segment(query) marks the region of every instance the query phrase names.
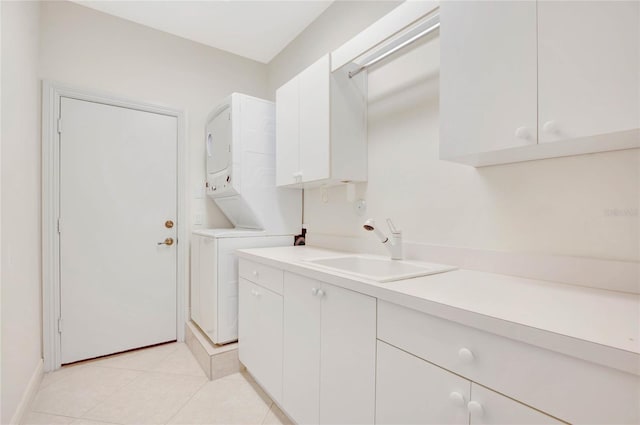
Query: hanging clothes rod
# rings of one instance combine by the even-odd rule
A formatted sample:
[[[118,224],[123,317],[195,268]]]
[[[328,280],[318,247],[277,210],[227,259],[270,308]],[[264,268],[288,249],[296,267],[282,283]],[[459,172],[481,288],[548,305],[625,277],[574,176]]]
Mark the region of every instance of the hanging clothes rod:
[[[347,75],[351,78],[357,75],[369,67],[381,61],[396,52],[413,43],[419,39],[431,33],[440,27],[440,22],[439,15],[434,15],[406,33],[391,42],[378,51],[373,54],[365,60],[363,65],[355,71],[350,71]]]

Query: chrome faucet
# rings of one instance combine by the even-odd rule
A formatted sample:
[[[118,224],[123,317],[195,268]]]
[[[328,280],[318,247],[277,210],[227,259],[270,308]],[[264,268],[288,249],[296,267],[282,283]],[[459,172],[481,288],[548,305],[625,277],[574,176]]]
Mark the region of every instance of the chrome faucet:
[[[387,221],[391,234],[391,238],[387,237],[381,230],[377,228],[373,219],[368,219],[363,226],[365,230],[374,232],[381,242],[389,249],[392,260],[403,260],[402,239],[402,232],[396,228],[390,218],[385,221]]]

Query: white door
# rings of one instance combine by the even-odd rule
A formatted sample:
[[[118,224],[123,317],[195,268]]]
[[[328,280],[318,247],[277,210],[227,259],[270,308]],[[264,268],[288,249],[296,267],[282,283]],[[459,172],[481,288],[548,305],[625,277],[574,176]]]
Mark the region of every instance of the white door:
[[[283,297],[278,294],[244,279],[240,279],[240,300],[241,304],[240,315],[240,359],[260,384],[276,402],[280,402],[282,397],[282,380],[283,360],[282,356],[283,328]]]
[[[321,339],[320,374],[320,424],[349,423],[347,424],[370,424],[374,422],[375,402],[376,335],[376,298],[328,284],[323,284],[321,296]]]
[[[467,406],[470,396],[471,385],[470,381],[383,342],[378,340],[376,392],[376,424],[468,424],[469,417]]]
[[[540,142],[548,142],[624,131],[640,128],[640,1],[539,1],[538,6],[538,33],[539,109]]]
[[[467,408],[472,382],[381,341],[378,341],[378,357],[376,387],[376,424],[469,424],[469,415]]]
[[[60,106],[61,122],[60,153],[60,245],[61,359],[62,364],[169,341],[176,340],[176,245],[158,244],[168,238],[176,239],[176,225],[166,226],[168,220],[176,222],[177,206],[177,118],[169,116],[62,97]]]
[[[302,182],[310,182],[330,178],[330,150],[330,62],[329,55],[326,55],[299,74],[299,135],[299,159]]]
[[[283,311],[283,386],[282,399],[283,407],[295,422],[301,424],[319,424],[320,376],[320,343],[321,321],[321,304],[318,290],[323,286],[322,282],[297,275],[285,272],[284,276]]]
[[[299,78],[296,77],[285,84],[276,91],[276,186],[284,186],[294,184],[299,182],[297,177],[300,170],[299,155],[300,136],[299,131]]]
[[[441,27],[440,31],[441,57],[440,86],[440,131],[441,135],[440,156],[448,159],[472,154],[537,144],[537,74],[536,1],[442,1],[440,5]]]

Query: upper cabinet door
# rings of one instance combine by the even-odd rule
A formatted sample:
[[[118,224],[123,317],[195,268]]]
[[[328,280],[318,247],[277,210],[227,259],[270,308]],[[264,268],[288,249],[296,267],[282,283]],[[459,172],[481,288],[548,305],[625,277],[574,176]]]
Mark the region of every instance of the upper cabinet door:
[[[539,114],[540,142],[548,142],[610,133],[640,128],[640,3],[636,1],[539,1],[538,6],[539,68]]]
[[[330,60],[330,56],[326,55],[299,74],[300,100],[299,106],[300,122],[300,168],[303,183],[330,178],[330,172]]]
[[[445,1],[440,3],[441,27],[440,31],[441,53],[440,93],[441,157],[447,159],[478,153],[537,144],[537,78],[536,1]]]
[[[299,162],[299,82],[298,78],[294,78],[285,84],[276,91],[276,185],[280,186],[298,183],[300,169]]]

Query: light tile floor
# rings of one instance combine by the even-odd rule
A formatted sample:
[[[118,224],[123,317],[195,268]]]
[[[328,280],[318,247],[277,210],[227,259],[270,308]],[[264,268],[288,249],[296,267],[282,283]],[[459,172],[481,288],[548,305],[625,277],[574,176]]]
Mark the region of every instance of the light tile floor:
[[[57,424],[91,425],[128,424],[257,424],[278,425],[290,423],[280,410],[247,374],[238,373],[210,382],[184,343],[172,343],[64,367],[57,371],[46,374],[24,424],[28,425]]]

